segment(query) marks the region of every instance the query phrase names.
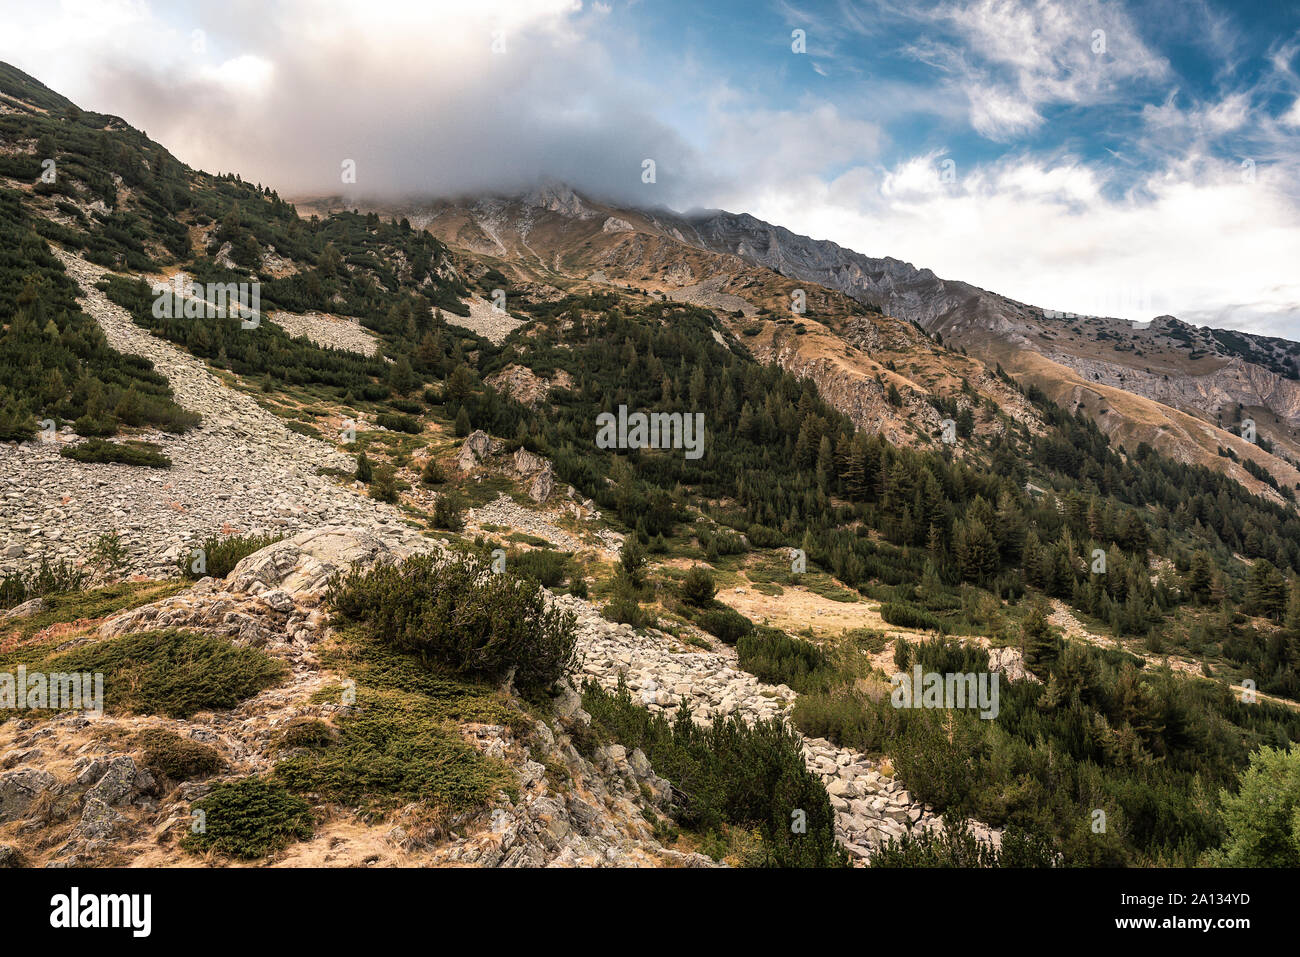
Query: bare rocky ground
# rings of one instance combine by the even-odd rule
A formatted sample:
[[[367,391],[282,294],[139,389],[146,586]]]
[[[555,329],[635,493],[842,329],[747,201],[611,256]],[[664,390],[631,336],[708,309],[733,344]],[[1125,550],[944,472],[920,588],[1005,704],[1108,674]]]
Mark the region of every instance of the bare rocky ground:
[[[378,353],[379,341],[355,320],[318,312],[294,313],[280,311],[269,314],[267,318],[293,336],[305,336],[315,344],[323,347],[350,351],[369,356]]]
[[[538,404],[546,398],[552,387],[571,388],[573,384],[572,378],[564,369],[557,370],[554,380],[538,376],[526,367],[513,364],[486,378],[487,384],[531,408],[536,408]]]
[[[547,541],[559,549],[577,552],[592,548],[608,557],[615,557],[622,546],[622,536],[604,526],[595,503],[578,495],[572,487],[558,485],[549,461],[522,448],[510,456],[505,453],[500,442],[481,430],[476,430],[465,439],[456,460],[456,467],[467,476],[479,481],[488,475],[506,476],[527,491],[533,507],[525,507],[502,492],[493,500],[468,512],[465,517],[467,530],[471,533],[505,528]],[[580,534],[573,534],[556,524],[567,520],[574,524]],[[421,496],[418,490],[412,495],[419,505]]]
[[[1175,655],[1158,656],[1149,654],[1138,648],[1131,648],[1111,637],[1098,635],[1081,623],[1066,604],[1058,599],[1051,599],[1051,614],[1047,617],[1050,624],[1060,629],[1067,638],[1082,641],[1102,648],[1119,649],[1142,658],[1153,668],[1166,664],[1175,671],[1190,675],[1199,676],[1204,674],[1201,663]]]
[[[200,427],[179,437],[160,433],[150,436],[174,462],[171,470],[160,470],[113,464],[82,464],[58,455],[59,447],[74,438],[69,431],[53,442],[0,443],[0,572],[36,566],[43,559],[85,560],[99,535],[116,529],[129,552],[129,571],[156,575],[169,569],[190,543],[219,531],[288,533],[335,522],[384,531],[385,537],[398,541],[414,535],[396,510],[317,472],[324,467],[352,470],[352,459],[321,441],[292,432],[248,397],[226,386],[197,359],[134,324],[128,315],[93,286],[105,271],[68,253],[58,252],[70,274],[82,287],[81,307],[99,322],[115,349],[148,357],[170,381],[178,403],[204,417]]]
[[[447,312],[443,314],[447,322],[470,330],[481,335],[496,345],[500,345],[513,330],[525,323],[511,316],[508,312],[495,308],[492,304],[478,296],[471,296],[467,303],[470,315],[466,317]]]

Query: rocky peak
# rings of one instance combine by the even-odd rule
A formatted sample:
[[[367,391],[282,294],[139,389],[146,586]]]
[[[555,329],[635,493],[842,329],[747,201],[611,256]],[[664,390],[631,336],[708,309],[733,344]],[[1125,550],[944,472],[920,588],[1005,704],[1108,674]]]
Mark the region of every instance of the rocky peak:
[[[525,205],[541,208],[570,218],[589,219],[601,215],[597,212],[589,208],[574,190],[566,184],[552,181],[547,181],[537,186],[523,196],[522,201]]]

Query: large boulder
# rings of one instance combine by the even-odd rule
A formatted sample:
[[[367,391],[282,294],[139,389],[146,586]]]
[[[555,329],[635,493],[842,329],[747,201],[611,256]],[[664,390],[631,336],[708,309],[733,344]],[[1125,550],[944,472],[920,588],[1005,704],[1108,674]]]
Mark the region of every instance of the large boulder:
[[[989,663],[990,671],[1004,674],[1008,681],[1028,680],[1038,684],[1042,682],[1025,667],[1023,657],[1018,649],[1009,647],[989,649]]]
[[[514,467],[520,477],[529,481],[529,495],[535,502],[544,503],[554,491],[554,475],[550,461],[521,447],[514,454]]]
[[[44,598],[36,597],[5,611],[0,611],[0,619],[9,620],[26,618],[41,613],[45,607]]]
[[[78,774],[77,783],[88,787],[84,798],[87,802],[97,800],[109,805],[119,805],[127,802],[140,794],[154,789],[155,781],[147,770],[137,768],[133,759],[126,754],[107,758],[95,758]]]
[[[389,544],[369,532],[342,526],[328,526],[299,534],[266,547],[240,561],[225,579],[225,589],[230,592],[256,594],[278,591],[292,595],[315,595],[323,593],[330,579],[355,564],[363,569],[405,558],[417,549],[407,544]]]
[[[502,444],[497,440],[493,439],[484,430],[476,430],[467,436],[458,455],[456,460],[458,468],[465,473],[474,469],[476,465],[484,461],[491,455],[500,450]]]
[[[8,844],[0,844],[0,868],[20,868],[26,866],[26,861],[22,852],[13,846]]]
[[[55,776],[43,769],[25,767],[0,774],[0,822],[12,820],[22,816],[33,803],[46,792],[54,788],[56,784]]]

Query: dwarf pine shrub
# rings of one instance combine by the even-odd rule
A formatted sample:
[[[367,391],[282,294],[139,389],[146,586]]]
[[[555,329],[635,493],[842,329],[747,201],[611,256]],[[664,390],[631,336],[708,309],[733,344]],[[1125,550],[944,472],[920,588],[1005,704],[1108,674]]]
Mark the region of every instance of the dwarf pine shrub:
[[[41,565],[35,570],[25,573],[19,571],[11,572],[0,581],[0,608],[10,608],[33,598],[80,591],[85,584],[87,576],[85,572],[62,559],[52,563],[42,557]]]
[[[144,749],[144,764],[154,776],[177,781],[185,781],[209,776],[224,769],[225,763],[216,749],[212,746],[180,735],[162,728],[150,728],[138,733],[132,743]]]
[[[202,811],[202,831],[187,833],[180,843],[182,848],[192,852],[214,851],[241,859],[260,858],[293,842],[311,838],[313,823],[310,807],[305,800],[288,792],[282,785],[255,776],[217,785],[208,795],[193,804],[192,811]]]
[[[418,418],[410,415],[391,413],[382,413],[376,416],[376,423],[381,427],[390,431],[412,434],[419,434],[422,430],[422,424]]]
[[[518,575],[534,580],[546,588],[555,588],[563,582],[568,569],[568,554],[543,548],[513,553],[509,557],[507,567]]]
[[[894,659],[895,667],[901,672],[910,672],[914,664],[921,664],[923,671],[943,674],[985,672],[989,670],[988,651],[976,645],[963,643],[954,639],[939,638],[927,641],[912,642],[900,637],[895,644]]]
[[[942,633],[945,629],[943,624],[938,618],[927,611],[915,605],[904,602],[886,602],[881,605],[880,612],[881,617],[884,621],[897,627],[928,630],[934,630]]]
[[[186,719],[199,711],[230,708],[282,679],[286,669],[282,663],[255,649],[237,647],[225,638],[171,629],[122,636],[82,645],[36,663],[24,661],[29,671],[103,673],[104,708],[111,713],[157,714]]]
[[[417,802],[436,820],[446,822],[490,805],[497,793],[516,791],[514,776],[505,764],[482,753],[462,737],[456,724],[447,722],[440,702],[424,694],[386,690],[378,691],[361,686],[355,704],[337,719],[337,728],[296,726],[286,730],[285,748],[293,746],[293,753],[275,766],[270,779],[295,793],[322,797],[349,807],[387,810]]]
[[[413,556],[401,563],[347,573],[332,586],[327,600],[334,611],[375,637],[403,651],[419,656],[426,664],[459,675],[495,681],[512,674],[520,690],[539,690],[550,686],[572,666],[576,640],[573,614],[546,605],[545,594],[539,583],[507,572],[494,574],[485,558],[461,553],[453,557]]]
[[[687,573],[681,585],[681,595],[683,600],[691,604],[701,607],[706,607],[711,604],[716,594],[717,589],[712,574],[705,568],[701,566],[693,566]]]
[[[242,559],[262,549],[283,539],[282,535],[267,534],[263,535],[213,535],[190,547],[178,560],[177,565],[183,577],[195,579],[207,576],[222,578],[228,575]],[[204,560],[200,570],[196,570],[194,553],[197,549],[202,551]]]
[[[791,867],[839,866],[845,863],[845,853],[835,842],[833,813],[825,787],[804,765],[801,737],[778,719],[749,724],[735,717],[715,721],[708,729],[695,724],[688,706],[681,707],[672,721],[635,703],[622,679],[613,693],[588,680],[583,686],[583,707],[591,716],[595,736],[613,739],[628,748],[641,748],[656,772],[674,785],[673,817],[683,826],[707,833],[726,828],[756,831],[762,839],[752,861],[768,866]]]
[[[156,444],[136,441],[114,442],[99,438],[90,438],[80,443],[64,446],[60,451],[61,456],[85,463],[107,463],[167,469],[172,465],[171,459],[162,453]]]
[[[754,625],[747,617],[725,605],[715,602],[715,606],[700,613],[694,620],[698,626],[728,644],[734,644],[743,636],[752,632]]]
[[[803,693],[827,689],[835,673],[822,650],[810,642],[789,636],[779,630],[759,625],[752,633],[741,636],[736,645],[739,664],[745,670],[768,683],[782,683]]]

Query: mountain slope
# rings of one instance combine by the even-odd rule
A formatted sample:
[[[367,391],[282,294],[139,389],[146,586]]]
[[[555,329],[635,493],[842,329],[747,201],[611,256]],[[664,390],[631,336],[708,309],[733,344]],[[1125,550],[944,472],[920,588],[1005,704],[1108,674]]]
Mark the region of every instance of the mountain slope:
[[[847,858],[917,863],[931,851],[887,842],[973,817],[981,860],[1038,864],[1192,864],[1220,842],[1214,793],[1234,785],[1256,747],[1299,737],[1300,670],[1300,513],[1207,468],[1188,466],[1141,445],[1123,456],[1094,423],[921,329],[837,291],[707,247],[667,213],[618,210],[554,186],[523,196],[305,217],[271,190],[189,169],[120,121],[35,104],[43,89],[28,83],[0,114],[1,196],[22,212],[6,265],[17,274],[44,267],[27,295],[0,300],[7,365],[41,368],[84,319],[121,353],[149,354],[142,377],[203,422],[178,435],[141,419],[135,397],[72,420],[61,406],[92,386],[11,390],[27,418],[50,417],[59,445],[83,450],[95,428],[111,449],[144,438],[172,456],[170,465],[70,460],[20,434],[4,444],[7,528],[0,666],[104,665],[111,694],[97,739],[81,715],[0,716],[9,767],[0,772],[0,859],[107,862],[116,847],[139,861],[225,863],[232,852],[277,863],[643,863],[836,864]],[[895,708],[888,676],[913,668],[1005,681],[999,714]],[[259,283],[264,322],[156,309],[197,304],[150,288],[180,270],[205,280]],[[621,407],[700,421],[699,443],[602,442],[600,419]],[[287,845],[235,843],[223,815],[256,817],[267,804],[281,816]],[[181,782],[134,735],[161,730],[181,756],[210,741],[207,761]],[[201,681],[150,682],[172,655],[192,661]],[[207,532],[208,565],[171,564]],[[191,805],[219,827],[205,839],[187,836]],[[1100,839],[1086,824],[1100,806],[1116,825]],[[1248,681],[1269,697],[1247,707],[1234,691]],[[68,175],[40,181],[45,153]],[[958,441],[940,439],[938,417],[951,418]],[[409,550],[439,558],[389,565]]]
[[[962,409],[999,410],[980,416],[979,433],[996,434],[1021,421],[1033,431],[1041,427],[1032,408],[978,359],[946,349],[913,324],[886,315],[831,288],[795,280],[738,256],[702,248],[685,226],[668,221],[663,214],[610,206],[582,196],[563,184],[545,184],[521,196],[493,196],[426,202],[351,202],[335,196],[296,201],[303,213],[328,214],[355,208],[409,220],[414,228],[428,229],[471,261],[463,267],[485,296],[504,283],[508,309],[518,316],[563,294],[616,289],[622,294],[684,302],[715,311],[728,333],[763,361],[778,361],[785,369],[813,380],[824,395],[861,428],[880,433],[894,443],[940,447],[944,419]],[[972,450],[957,447],[959,457]]]
[[[1261,483],[1242,467],[1217,455],[1220,446],[1254,462],[1292,489],[1300,478],[1295,464],[1300,461],[1300,345],[1286,340],[1188,326],[1169,316],[1158,317],[1144,327],[1113,318],[1068,316],[1034,307],[890,258],[871,258],[827,241],[814,240],[746,215],[716,211],[663,220],[663,226],[704,247],[738,256],[796,278],[818,282],[907,320],[1036,386],[1066,408],[1083,408],[1115,439],[1131,449],[1145,440],[1180,460],[1223,467],[1249,487],[1261,491]],[[1241,418],[1254,416],[1259,444],[1241,440]]]
[[[1060,316],[890,258],[873,259],[828,241],[813,240],[745,214],[631,209],[592,200],[561,184],[547,183],[525,194],[410,203],[355,203],[335,197],[299,203],[303,208],[326,212],[359,207],[408,219],[511,279],[512,293],[569,285],[627,287],[715,309],[760,357],[815,380],[822,391],[859,425],[899,442],[937,443],[941,419],[924,397],[987,400],[1034,429],[1034,416],[992,372],[1000,367],[1065,408],[1082,410],[1130,452],[1145,442],[1178,460],[1222,470],[1253,491],[1280,501],[1300,486],[1300,382],[1294,378],[1300,345],[1283,340],[1192,327],[1163,316],[1142,329],[1117,319]],[[797,289],[806,296],[806,313],[795,315],[790,306]],[[886,398],[891,384],[902,391],[903,406],[892,408]],[[1246,419],[1255,422],[1255,439],[1248,441]]]

